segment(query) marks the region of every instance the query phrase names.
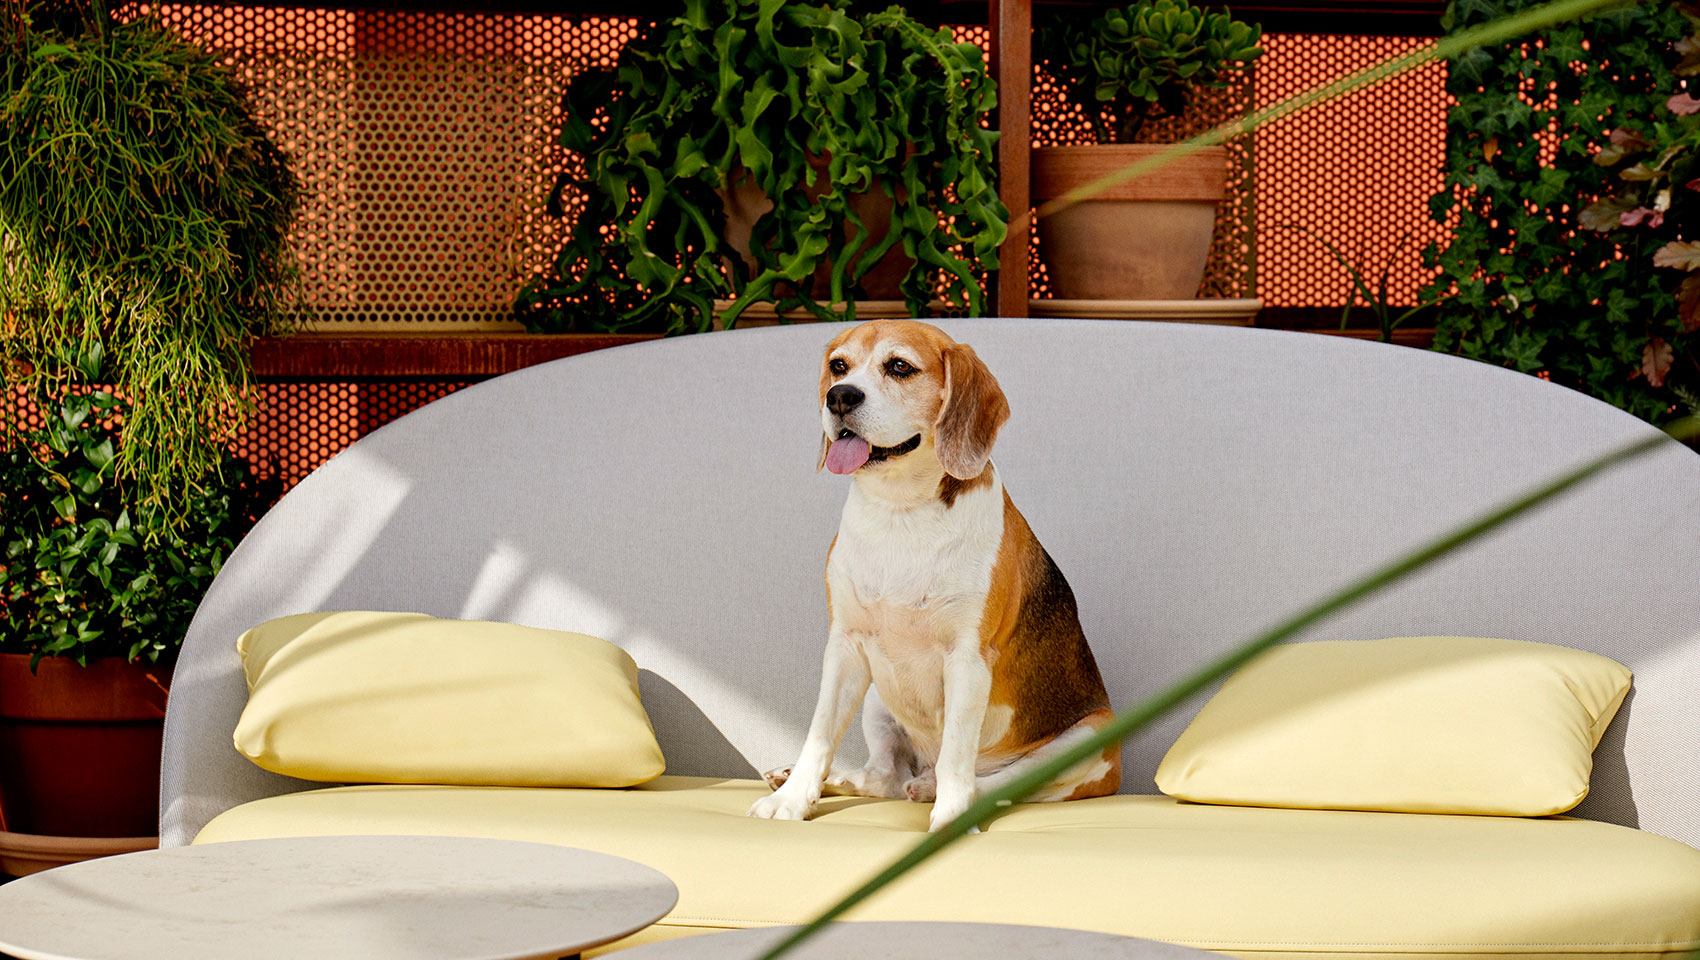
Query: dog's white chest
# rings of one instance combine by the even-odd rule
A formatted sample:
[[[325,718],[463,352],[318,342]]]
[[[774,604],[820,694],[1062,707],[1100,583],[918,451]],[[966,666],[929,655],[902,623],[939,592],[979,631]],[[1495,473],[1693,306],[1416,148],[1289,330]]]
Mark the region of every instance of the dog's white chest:
[[[995,483],[958,497],[952,508],[937,502],[899,510],[852,490],[827,569],[834,625],[856,639],[865,653],[874,684],[891,713],[909,730],[923,754],[934,748],[942,723],[945,656],[959,641],[977,642],[991,576],[1002,537],[1002,487]]]
[[[896,507],[863,495],[858,487],[851,490],[828,567],[835,616],[860,608],[870,621],[854,625],[853,629],[903,629],[905,620],[927,620],[926,613],[952,609],[966,602],[982,607],[1002,537],[1002,489],[996,483],[958,498],[953,508],[935,501],[909,507]]]

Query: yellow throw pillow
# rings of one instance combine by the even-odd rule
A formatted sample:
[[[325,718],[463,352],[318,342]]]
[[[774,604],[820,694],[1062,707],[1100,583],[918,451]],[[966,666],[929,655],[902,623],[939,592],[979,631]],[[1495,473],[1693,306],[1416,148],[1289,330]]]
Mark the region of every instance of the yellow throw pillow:
[[[1560,646],[1510,640],[1455,637],[1414,637],[1364,641],[1297,643],[1274,648],[1232,675],[1174,743],[1157,770],[1156,783],[1165,794],[1194,802],[1296,808],[1522,816],[1552,815],[1571,809],[1587,795],[1594,749],[1629,690],[1632,675],[1626,667],[1599,655]]]
[[[256,626],[237,640],[251,697],[233,733],[237,750],[265,770],[315,781],[578,787],[624,787],[648,781],[663,772],[664,759],[638,695],[636,664],[622,649],[592,636],[499,623],[451,620],[410,613],[344,612],[291,615]]]

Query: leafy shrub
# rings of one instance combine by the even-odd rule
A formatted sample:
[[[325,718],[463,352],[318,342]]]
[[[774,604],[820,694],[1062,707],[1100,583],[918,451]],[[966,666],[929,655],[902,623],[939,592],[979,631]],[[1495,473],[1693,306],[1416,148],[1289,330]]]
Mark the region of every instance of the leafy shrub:
[[[1132,143],[1155,107],[1170,116],[1184,113],[1196,87],[1226,87],[1225,74],[1244,69],[1262,55],[1260,27],[1231,19],[1231,14],[1195,8],[1185,0],[1137,0],[1125,8],[1110,8],[1088,23],[1070,15],[1038,32],[1035,49],[1050,71],[1063,82],[1065,93],[1087,113],[1099,143]]]
[[[105,391],[65,395],[49,407],[45,429],[11,434],[0,452],[0,652],[69,657],[82,664],[112,655],[170,665],[202,596],[230,552],[278,492],[274,486],[256,480],[241,462],[225,453],[220,478],[191,492],[183,520],[173,524],[162,506],[142,499],[114,473],[120,442],[115,423],[129,414],[129,406]]]
[[[1648,3],[1614,9],[1549,29],[1525,41],[1474,50],[1451,63],[1447,89],[1458,101],[1449,114],[1445,188],[1429,202],[1436,221],[1457,220],[1446,248],[1430,245],[1424,262],[1440,270],[1424,299],[1455,293],[1437,320],[1436,348],[1530,373],[1538,372],[1655,422],[1668,419],[1679,398],[1665,350],[1692,356],[1697,340],[1678,308],[1674,294],[1681,277],[1654,264],[1654,253],[1685,226],[1674,201],[1660,228],[1598,230],[1596,200],[1618,194],[1622,180],[1610,170],[1611,131],[1637,131],[1657,137],[1659,124],[1672,116],[1665,105],[1679,90],[1677,43],[1694,30],[1680,5]],[[1447,14],[1456,30],[1537,4],[1531,0],[1454,0]]]

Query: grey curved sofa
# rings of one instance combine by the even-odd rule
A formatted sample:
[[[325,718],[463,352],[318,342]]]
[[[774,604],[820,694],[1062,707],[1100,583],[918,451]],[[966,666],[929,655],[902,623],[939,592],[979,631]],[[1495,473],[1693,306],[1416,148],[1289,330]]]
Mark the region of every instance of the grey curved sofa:
[[[740,779],[793,759],[810,715],[826,622],[820,570],[849,481],[816,472],[818,359],[835,326],[805,325],[687,337],[609,350],[526,369],[455,393],[364,438],[290,492],[236,550],[206,597],[186,638],[167,713],[161,813],[162,843],[187,844],[213,817],[246,802],[321,786],[261,772],[232,750],[231,733],[246,696],[233,639],[266,618],[319,609],[392,609],[586,631],[623,645],[642,667],[642,693],[673,774]],[[1348,579],[1568,466],[1652,429],[1607,405],[1525,375],[1424,351],[1294,333],[1159,323],[982,319],[939,324],[978,351],[1003,384],[1014,413],[993,454],[1010,492],[1071,583],[1115,705],[1125,706]],[[1575,816],[1643,829],[1700,847],[1700,457],[1673,442],[1315,630],[1306,640],[1449,634],[1541,640],[1601,652],[1633,668],[1635,688],[1597,751],[1592,793]],[[1124,793],[1154,794],[1153,770],[1199,702],[1126,744]]]

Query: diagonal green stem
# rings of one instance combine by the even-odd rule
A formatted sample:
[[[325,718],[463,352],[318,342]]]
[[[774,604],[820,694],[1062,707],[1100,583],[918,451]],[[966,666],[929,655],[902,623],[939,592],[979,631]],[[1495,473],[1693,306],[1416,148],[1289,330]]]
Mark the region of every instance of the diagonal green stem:
[[[1452,35],[1412,52],[1391,58],[1335,81],[1302,92],[1126,166],[1073,189],[1038,206],[1032,215],[1036,219],[1051,215],[1125,181],[1141,176],[1186,157],[1252,132],[1259,127],[1349,93],[1353,93],[1437,60],[1454,59],[1473,48],[1501,43],[1530,32],[1626,3],[1628,0],[1560,0]],[[1027,228],[1025,220],[1019,216],[1011,225],[1011,233]]]
[[[1380,568],[1194,671],[1188,676],[1123,713],[1091,737],[1003,787],[980,796],[962,815],[932,834],[870,880],[761,956],[760,960],[775,960],[900,876],[926,860],[1006,807],[1048,784],[1064,772],[1102,752],[1242,666],[1261,653],[1447,555],[1607,469],[1678,440],[1700,437],[1700,418],[1691,417],[1676,422],[1665,430],[1603,454]]]

